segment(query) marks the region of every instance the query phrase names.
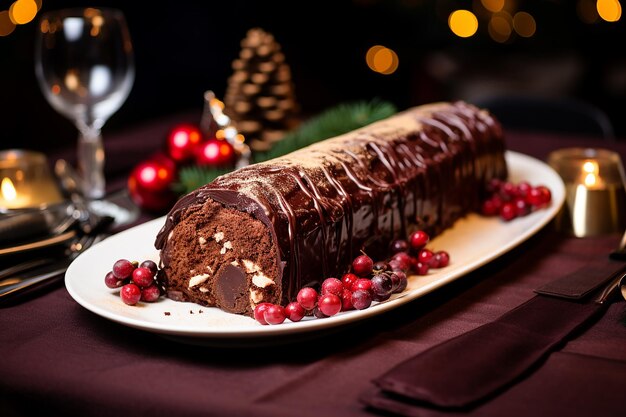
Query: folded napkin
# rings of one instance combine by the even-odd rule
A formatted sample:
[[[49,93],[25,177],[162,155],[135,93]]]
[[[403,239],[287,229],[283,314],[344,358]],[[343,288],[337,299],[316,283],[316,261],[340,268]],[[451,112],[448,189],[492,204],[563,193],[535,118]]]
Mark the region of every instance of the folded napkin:
[[[522,380],[501,394],[471,408],[441,408],[429,406],[423,403],[380,390],[373,386],[370,391],[363,393],[361,400],[373,409],[409,417],[479,417],[504,417],[553,416],[586,417],[593,416],[616,417],[625,415],[623,408],[624,388],[626,384],[626,362],[584,355],[560,352],[554,352],[541,367],[528,378]]]
[[[373,381],[381,392],[379,397],[367,394],[361,400],[376,408],[376,401],[380,405],[382,397],[391,398],[396,402],[404,400],[441,407],[461,408],[473,406],[507,387],[520,376],[525,374],[568,336],[603,312],[609,303],[600,304],[586,299],[594,291],[626,270],[626,263],[608,260],[602,260],[557,280],[537,290],[538,295],[492,322],[433,347],[405,361]]]
[[[16,243],[26,239],[46,235],[49,231],[48,220],[44,214],[40,212],[31,212],[29,213],[22,213],[15,215],[4,215],[0,216],[0,245],[4,246],[11,243]]]

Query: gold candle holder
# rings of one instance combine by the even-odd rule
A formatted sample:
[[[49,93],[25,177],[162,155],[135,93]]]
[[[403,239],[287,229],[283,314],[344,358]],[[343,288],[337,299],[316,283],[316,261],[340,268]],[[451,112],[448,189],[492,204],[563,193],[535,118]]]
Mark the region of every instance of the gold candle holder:
[[[45,155],[39,152],[19,150],[0,151],[0,213],[7,213],[27,209],[40,208],[62,202],[63,198],[57,184],[51,174]]]
[[[623,167],[619,154],[605,149],[583,148],[565,148],[553,152],[549,155],[548,163],[561,177],[565,184],[566,191],[565,204],[556,219],[556,229],[572,234],[577,237],[594,236],[615,233],[622,233],[626,227],[626,194],[625,187],[626,181]]]

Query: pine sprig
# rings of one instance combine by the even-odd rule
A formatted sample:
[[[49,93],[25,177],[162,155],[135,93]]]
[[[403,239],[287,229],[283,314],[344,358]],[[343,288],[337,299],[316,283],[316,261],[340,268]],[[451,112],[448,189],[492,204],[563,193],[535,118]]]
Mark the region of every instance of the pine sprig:
[[[340,135],[393,115],[397,110],[392,103],[376,100],[341,104],[327,110],[306,122],[293,132],[288,133],[268,151],[257,153],[254,158],[255,162],[260,162],[279,157],[322,140]]]
[[[267,152],[259,152],[254,155],[254,162],[260,162],[279,157],[322,140],[343,134],[362,127],[395,114],[397,110],[392,103],[374,99],[375,100],[340,104],[323,112],[304,123],[297,129],[288,133]],[[184,167],[179,170],[179,181],[175,186],[175,190],[182,194],[190,192],[212,181],[219,176],[228,173],[232,169],[219,169],[193,165]]]
[[[223,175],[231,171],[231,168],[214,168],[196,165],[190,165],[181,168],[179,171],[179,181],[175,185],[175,191],[180,194],[185,194],[194,190],[212,181],[219,176]]]

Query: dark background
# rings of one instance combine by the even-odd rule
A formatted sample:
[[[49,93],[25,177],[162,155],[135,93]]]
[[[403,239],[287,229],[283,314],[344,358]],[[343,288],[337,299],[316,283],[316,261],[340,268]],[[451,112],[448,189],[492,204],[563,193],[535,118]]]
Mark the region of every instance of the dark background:
[[[473,101],[492,94],[506,92],[581,99],[596,105],[609,116],[619,137],[626,137],[624,111],[626,107],[626,58],[624,17],[617,23],[598,22],[593,24],[583,23],[576,12],[576,1],[515,1],[515,9],[530,12],[537,21],[537,33],[531,38],[517,37],[503,44],[490,40],[483,20],[476,36],[466,39],[455,37],[447,26],[447,14],[458,8],[472,8],[472,1],[432,0],[245,1],[239,0],[194,2],[185,0],[150,2],[111,1],[43,1],[42,9],[33,22],[16,28],[11,35],[0,38],[0,136],[2,149],[15,147],[46,150],[73,145],[77,135],[72,123],[56,113],[43,98],[34,75],[33,52],[36,21],[43,11],[74,6],[99,6],[119,8],[125,13],[135,49],[136,79],[128,100],[103,128],[104,137],[116,131],[166,115],[202,109],[202,93],[210,88],[223,97],[233,58],[239,54],[239,44],[249,28],[258,26],[272,33],[281,45],[292,70],[298,101],[305,115],[311,115],[340,102],[377,97],[391,101],[401,109],[430,101],[464,99]],[[365,63],[366,50],[377,43],[395,49],[399,57],[399,68],[393,75],[381,75],[370,70]],[[7,10],[12,1],[0,0],[0,10]]]

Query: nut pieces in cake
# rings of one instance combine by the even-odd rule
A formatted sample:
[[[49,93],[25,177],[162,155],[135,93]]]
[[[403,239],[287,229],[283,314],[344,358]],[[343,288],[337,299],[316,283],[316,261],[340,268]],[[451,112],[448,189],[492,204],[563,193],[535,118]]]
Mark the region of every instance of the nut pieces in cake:
[[[105,284],[108,288],[115,289],[120,288],[120,297],[123,302],[128,305],[136,305],[139,301],[150,302],[155,302],[160,297],[162,293],[157,281],[158,268],[155,262],[150,260],[145,260],[141,264],[124,259],[120,259],[113,264],[112,269],[105,276],[104,280]]]

